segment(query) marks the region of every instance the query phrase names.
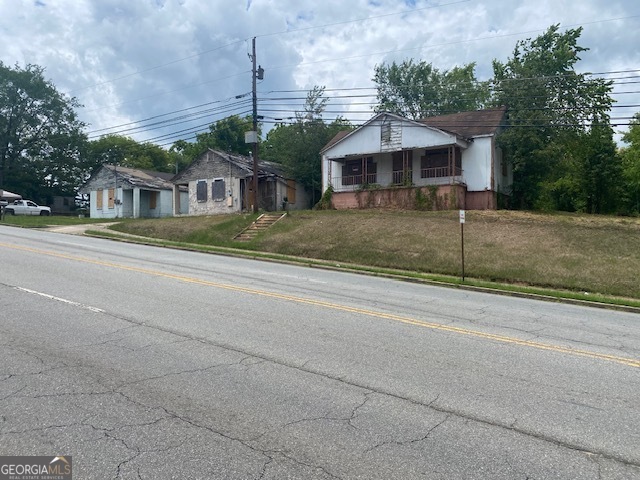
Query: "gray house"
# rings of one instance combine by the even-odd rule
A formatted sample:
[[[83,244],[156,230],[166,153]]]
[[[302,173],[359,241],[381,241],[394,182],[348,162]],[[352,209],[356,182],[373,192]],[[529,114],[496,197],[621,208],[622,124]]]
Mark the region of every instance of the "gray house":
[[[90,218],[121,218],[164,217],[173,215],[173,204],[174,186],[171,182],[172,174],[117,166],[105,164],[96,171],[78,192],[90,195]],[[177,189],[177,197],[183,196],[186,204],[187,194],[186,189]]]
[[[173,178],[174,188],[174,214],[185,213],[192,215],[206,215],[242,212],[252,209],[253,160],[245,156],[209,149],[193,161],[188,167]],[[268,211],[282,210],[285,200],[289,209],[303,209],[309,207],[309,197],[304,190],[295,180],[287,179],[279,165],[261,160],[258,165],[258,208]],[[180,188],[188,189],[187,205],[184,204],[183,199],[178,193]]]

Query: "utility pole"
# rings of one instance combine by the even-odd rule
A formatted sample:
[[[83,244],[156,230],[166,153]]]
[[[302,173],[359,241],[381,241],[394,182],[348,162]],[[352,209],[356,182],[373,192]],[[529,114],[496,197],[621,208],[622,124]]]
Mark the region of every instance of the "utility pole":
[[[256,39],[255,36],[252,40],[252,88],[253,110],[253,131],[255,136],[253,146],[253,191],[252,195],[253,211],[254,213],[258,213],[258,193],[257,195],[258,187],[258,150],[257,127],[258,123],[257,112],[257,78],[258,74],[256,68]]]

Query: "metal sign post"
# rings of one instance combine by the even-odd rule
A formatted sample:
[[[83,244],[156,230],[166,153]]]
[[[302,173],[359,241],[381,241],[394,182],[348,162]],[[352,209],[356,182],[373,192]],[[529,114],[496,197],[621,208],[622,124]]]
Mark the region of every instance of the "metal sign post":
[[[459,210],[459,218],[461,230],[461,260],[462,280],[464,283],[465,277],[464,253],[464,234],[465,214],[465,210]]]

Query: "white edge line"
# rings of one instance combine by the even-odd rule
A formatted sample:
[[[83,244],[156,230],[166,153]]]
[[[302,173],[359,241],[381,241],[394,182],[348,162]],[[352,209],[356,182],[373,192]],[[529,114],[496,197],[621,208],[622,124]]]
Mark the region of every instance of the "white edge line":
[[[85,309],[98,313],[105,313],[105,311],[99,308],[86,305],[66,299],[29,289],[15,286],[14,288],[21,291],[32,294],[38,295],[46,298],[64,303]]]

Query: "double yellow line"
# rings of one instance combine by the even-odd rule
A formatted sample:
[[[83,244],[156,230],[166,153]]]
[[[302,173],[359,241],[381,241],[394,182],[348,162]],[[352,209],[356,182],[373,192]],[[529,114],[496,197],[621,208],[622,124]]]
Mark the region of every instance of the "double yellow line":
[[[640,359],[629,358],[569,347],[526,340],[464,328],[419,320],[408,317],[322,301],[250,288],[203,280],[196,278],[179,275],[153,270],[86,258],[11,244],[0,243],[0,247],[70,260],[84,263],[97,265],[171,279],[183,282],[250,294],[341,311],[369,316],[440,331],[480,338],[502,343],[522,346],[576,356],[612,362],[635,368],[640,368]]]

